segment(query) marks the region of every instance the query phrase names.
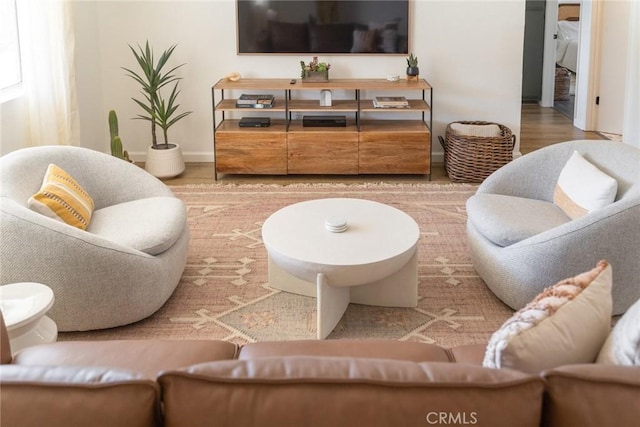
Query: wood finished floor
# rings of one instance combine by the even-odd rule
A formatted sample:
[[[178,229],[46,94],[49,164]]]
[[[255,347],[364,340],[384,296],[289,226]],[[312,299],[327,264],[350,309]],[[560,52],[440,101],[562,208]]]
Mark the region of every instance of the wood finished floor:
[[[584,132],[574,127],[570,119],[552,108],[545,108],[535,104],[523,104],[522,109],[520,150],[523,155],[543,147],[560,142],[577,139],[604,139],[601,135],[595,132]],[[253,183],[276,184],[311,183],[331,182],[352,183],[386,182],[391,183],[411,183],[426,182],[426,178],[422,176],[386,175],[359,175],[355,176],[315,175],[272,176],[258,175],[225,175],[219,176],[218,183]],[[178,177],[162,180],[169,185],[181,185],[214,183],[214,163],[187,163],[185,172]],[[432,168],[431,182],[442,183],[450,183],[442,163],[433,163]]]

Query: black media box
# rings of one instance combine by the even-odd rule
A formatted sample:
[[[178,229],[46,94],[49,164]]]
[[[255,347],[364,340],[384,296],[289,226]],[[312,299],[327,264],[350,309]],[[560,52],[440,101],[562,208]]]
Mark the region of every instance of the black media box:
[[[239,127],[270,127],[270,117],[242,117],[239,123]]]
[[[346,127],[346,116],[330,116],[315,115],[311,116],[303,116],[303,127]]]

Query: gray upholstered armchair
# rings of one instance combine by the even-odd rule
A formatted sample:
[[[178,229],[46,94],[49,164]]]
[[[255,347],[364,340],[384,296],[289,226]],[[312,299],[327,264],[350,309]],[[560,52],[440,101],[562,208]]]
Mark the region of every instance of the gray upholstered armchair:
[[[559,281],[590,269],[601,259],[605,259],[613,266],[613,314],[621,314],[640,297],[640,150],[626,144],[608,141],[592,141],[582,140],[556,144],[533,152],[515,160],[498,170],[486,179],[467,203],[468,220],[467,224],[468,242],[474,267],[489,287],[501,300],[514,309],[521,308],[538,294],[542,289]],[[562,168],[575,150],[601,170],[617,180],[618,190],[614,203],[572,221],[553,202],[554,189]]]
[[[57,324],[60,331],[100,329],[128,324],[147,317],[159,309],[173,293],[185,268],[189,236],[185,206],[166,185],[137,166],[106,154],[84,148],[65,146],[48,146],[22,149],[0,157],[0,284],[23,282],[38,282],[49,286],[54,292],[55,302],[48,314]],[[87,232],[35,212],[26,207],[28,199],[39,190],[49,163],[56,164],[70,174],[95,201],[95,210]]]

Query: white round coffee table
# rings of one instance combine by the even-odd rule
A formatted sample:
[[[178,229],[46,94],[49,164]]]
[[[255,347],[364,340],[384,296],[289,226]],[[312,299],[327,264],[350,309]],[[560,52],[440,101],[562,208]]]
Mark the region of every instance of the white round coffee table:
[[[56,341],[57,337],[57,327],[54,321],[44,314],[52,307],[54,300],[54,294],[50,288],[40,283],[23,282],[25,283],[16,283],[0,286],[0,305],[6,325],[13,354],[21,349],[28,346]]]
[[[399,307],[415,307],[417,303],[417,243],[420,235],[417,223],[407,214],[393,207],[373,201],[358,199],[333,198],[308,201],[290,205],[272,214],[263,224],[262,237],[269,256],[269,285],[275,288],[298,294],[317,297],[317,311],[318,339],[326,338],[336,326],[350,302],[368,305]],[[346,221],[346,230],[340,232],[341,226]]]

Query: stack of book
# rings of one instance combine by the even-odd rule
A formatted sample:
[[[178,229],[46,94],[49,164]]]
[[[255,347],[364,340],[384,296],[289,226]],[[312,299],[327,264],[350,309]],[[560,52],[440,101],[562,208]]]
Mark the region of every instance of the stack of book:
[[[275,100],[274,96],[269,94],[242,94],[236,101],[236,107],[241,108],[269,108],[273,107]]]
[[[373,104],[375,108],[409,108],[409,103],[405,97],[375,97],[373,100]]]

